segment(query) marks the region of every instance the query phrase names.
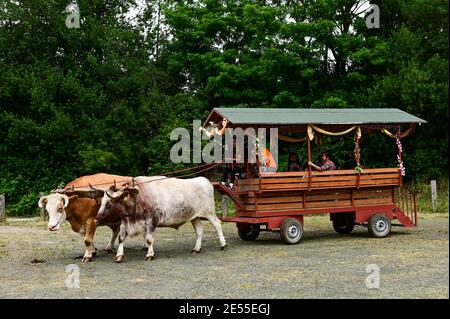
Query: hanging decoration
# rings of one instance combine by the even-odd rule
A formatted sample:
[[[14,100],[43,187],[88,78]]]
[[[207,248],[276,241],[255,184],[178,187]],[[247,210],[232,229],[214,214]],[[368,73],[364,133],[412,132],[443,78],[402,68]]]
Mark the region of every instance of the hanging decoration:
[[[362,168],[360,164],[360,152],[359,143],[362,135],[361,130],[359,126],[355,132],[355,136],[354,140],[355,144],[354,154],[356,165],[355,169],[357,173],[361,173],[363,172]]]
[[[200,127],[199,129],[200,131],[205,133],[206,136],[210,139],[212,139],[215,135],[219,135],[220,136],[224,134],[225,130],[226,126],[227,128],[228,120],[225,118],[224,117],[222,121],[220,124],[216,124],[213,122],[209,122],[210,125],[206,128]]]
[[[339,132],[331,132],[323,129],[312,124],[309,125],[309,126],[316,131],[326,135],[334,136],[338,136],[346,134],[354,130],[358,126],[354,126],[346,130]],[[310,138],[311,140],[313,139],[311,138]],[[309,130],[309,127],[308,128]],[[309,135],[309,132],[308,133]]]
[[[310,141],[312,141],[314,138],[314,131],[311,125],[308,125],[307,130],[307,134]]]
[[[300,138],[294,138],[286,136],[279,134],[278,135],[278,139],[279,139],[286,142],[293,143],[304,142],[306,141],[306,137]]]
[[[393,134],[388,130],[386,129],[382,129],[381,132],[388,136],[392,138],[403,138],[407,136],[411,133],[412,133],[416,126],[417,125],[411,125],[408,129],[399,135]]]
[[[404,166],[404,164],[402,158],[402,145],[399,136],[401,135],[399,134],[398,134],[396,139],[396,143],[398,148],[397,160],[398,162],[401,175],[401,176],[405,176],[405,172],[406,170]]]

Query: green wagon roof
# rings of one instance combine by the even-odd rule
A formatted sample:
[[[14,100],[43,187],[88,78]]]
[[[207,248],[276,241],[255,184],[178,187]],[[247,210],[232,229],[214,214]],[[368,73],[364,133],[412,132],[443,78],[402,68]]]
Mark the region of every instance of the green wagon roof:
[[[316,109],[270,108],[214,108],[210,114],[205,124],[209,121],[217,121],[223,117],[227,118],[233,125],[296,125],[319,124],[343,125],[350,124],[396,124],[427,123],[426,121],[401,110],[396,108],[360,108],[338,109]]]

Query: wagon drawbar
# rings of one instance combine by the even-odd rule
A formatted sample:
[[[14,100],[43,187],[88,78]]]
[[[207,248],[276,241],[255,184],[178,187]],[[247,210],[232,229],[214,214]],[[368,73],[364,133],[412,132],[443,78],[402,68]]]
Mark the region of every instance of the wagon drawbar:
[[[309,167],[307,171],[287,172],[261,172],[261,163],[258,163],[259,173],[257,178],[239,179],[231,190],[221,183],[214,183],[214,188],[223,195],[230,197],[236,205],[236,216],[224,216],[220,219],[225,222],[235,222],[241,239],[248,241],[257,240],[260,231],[279,231],[281,239],[287,244],[297,244],[301,239],[303,234],[304,216],[316,214],[328,213],[334,229],[339,234],[349,234],[357,224],[367,226],[369,232],[372,237],[385,237],[391,232],[391,226],[416,227],[418,222],[416,192],[403,185],[403,178],[405,171],[402,160],[402,149],[400,140],[412,132],[416,126],[427,122],[398,109],[288,109],[214,108],[205,123],[219,122],[226,118],[229,128],[277,128],[280,139],[295,142],[305,141],[307,145],[308,162],[311,160],[310,142],[314,139],[314,133],[338,136],[353,132],[355,137],[355,152],[358,164],[356,169],[315,172]],[[397,158],[400,166],[393,168],[384,168],[362,169],[359,165],[359,142],[361,135],[380,131],[390,137],[396,139],[398,150]],[[305,136],[301,139],[294,139],[281,134],[294,132]],[[392,224],[392,220],[397,220],[399,224]],[[407,127],[403,132],[401,127]]]

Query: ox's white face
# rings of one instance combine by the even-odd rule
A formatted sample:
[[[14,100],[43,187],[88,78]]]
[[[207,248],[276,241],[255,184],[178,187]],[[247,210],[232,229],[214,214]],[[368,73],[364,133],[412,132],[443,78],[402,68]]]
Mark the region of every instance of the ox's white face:
[[[101,202],[101,206],[98,212],[95,220],[97,224],[107,222],[108,220],[120,218],[120,214],[124,209],[123,202],[128,194],[128,191],[124,194],[123,190],[114,191],[112,190],[106,190],[103,197]]]
[[[49,215],[48,230],[53,231],[58,231],[66,219],[66,215],[65,208],[69,205],[69,200],[68,196],[59,194],[50,194],[50,195],[42,197],[39,201],[38,205],[45,208]]]

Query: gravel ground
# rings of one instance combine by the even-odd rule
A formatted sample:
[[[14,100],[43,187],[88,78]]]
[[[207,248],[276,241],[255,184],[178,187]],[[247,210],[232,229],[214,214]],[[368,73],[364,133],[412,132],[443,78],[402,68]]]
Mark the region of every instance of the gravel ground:
[[[419,227],[411,230],[395,226],[389,238],[379,239],[369,238],[366,228],[358,227],[349,235],[339,235],[334,232],[327,216],[305,217],[305,234],[300,244],[292,246],[285,245],[281,242],[277,233],[263,232],[256,242],[243,242],[238,236],[234,224],[228,223],[222,224],[229,246],[228,250],[220,252],[218,239],[212,227],[204,221],[205,231],[202,254],[191,255],[195,239],[194,231],[190,224],[175,230],[163,228],[157,229],[155,246],[156,260],[145,262],[141,235],[126,241],[124,262],[120,264],[113,263],[113,255],[99,250],[107,244],[110,230],[104,227],[99,228],[95,240],[99,253],[92,262],[85,264],[74,258],[84,252],[84,245],[79,235],[72,232],[66,223],[60,232],[50,233],[45,228],[45,222],[39,219],[8,219],[6,223],[0,224],[0,298],[345,298],[449,298],[449,261],[448,214],[422,214]],[[369,289],[366,285],[366,266],[374,263],[380,268],[380,283],[378,289]],[[79,265],[80,277],[80,288],[67,289],[65,282],[69,274],[65,267],[70,264]]]

